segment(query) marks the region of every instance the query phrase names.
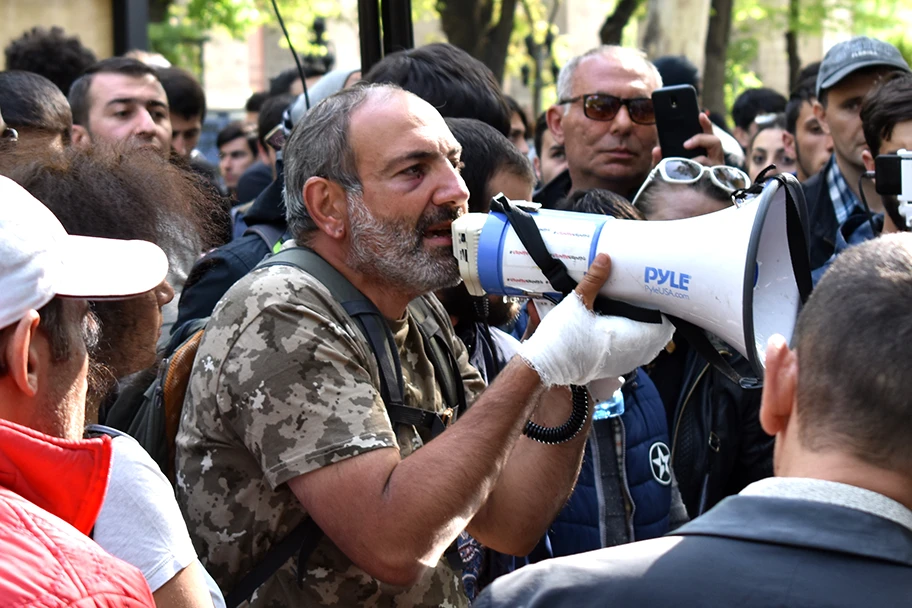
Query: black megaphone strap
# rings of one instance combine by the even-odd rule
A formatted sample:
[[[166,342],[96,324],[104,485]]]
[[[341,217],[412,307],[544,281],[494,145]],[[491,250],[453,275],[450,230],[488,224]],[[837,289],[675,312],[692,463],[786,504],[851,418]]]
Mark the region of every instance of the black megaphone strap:
[[[541,270],[554,289],[566,296],[577,287],[577,282],[570,276],[564,263],[551,254],[543,240],[539,229],[532,215],[514,204],[502,194],[492,200],[491,210],[503,213],[532,259]],[[655,324],[662,324],[661,313],[656,310],[647,309],[610,299],[600,295],[596,299],[593,309],[600,314],[625,317],[636,321]]]

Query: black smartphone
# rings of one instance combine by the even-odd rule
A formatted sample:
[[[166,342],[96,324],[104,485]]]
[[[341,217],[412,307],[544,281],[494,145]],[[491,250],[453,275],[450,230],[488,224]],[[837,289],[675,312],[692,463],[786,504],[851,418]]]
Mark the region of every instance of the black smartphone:
[[[680,157],[693,158],[707,153],[704,148],[685,149],[683,145],[690,138],[703,132],[699,119],[700,112],[697,99],[696,91],[692,85],[677,85],[657,89],[652,94],[658,136],[663,158],[670,157]]]

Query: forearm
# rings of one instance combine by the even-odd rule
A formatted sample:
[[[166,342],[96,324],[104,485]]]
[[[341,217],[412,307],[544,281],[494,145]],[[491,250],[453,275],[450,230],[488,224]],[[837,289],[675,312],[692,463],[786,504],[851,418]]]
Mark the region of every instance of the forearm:
[[[486,546],[508,554],[525,555],[534,547],[564,505],[574,486],[579,470],[591,422],[591,417],[580,432],[570,441],[555,445],[546,445],[523,436],[517,442],[494,490],[469,526],[469,532]],[[555,426],[566,422],[571,412],[570,390],[564,387],[555,387],[542,394],[539,405],[532,419],[540,425]]]
[[[403,460],[393,450],[380,450],[333,465],[335,487],[344,486],[336,495],[324,497],[312,506],[329,513],[312,513],[322,527],[327,514],[339,527],[338,533],[324,527],[326,532],[353,561],[382,580],[403,585],[419,573],[420,567],[432,566],[485,503],[496,484],[526,421],[538,403],[542,390],[538,374],[518,358],[514,359],[455,425]],[[387,466],[388,475],[365,475],[364,466],[383,470]],[[300,498],[307,491],[291,485]],[[388,458],[387,465],[378,465],[376,458]]]

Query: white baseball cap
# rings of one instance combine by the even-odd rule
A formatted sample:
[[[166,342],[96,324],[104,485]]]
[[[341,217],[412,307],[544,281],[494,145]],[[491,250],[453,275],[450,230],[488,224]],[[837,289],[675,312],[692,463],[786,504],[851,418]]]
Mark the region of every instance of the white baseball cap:
[[[23,188],[8,178],[0,176],[0,329],[19,321],[30,309],[40,309],[56,296],[90,299],[120,299],[132,297],[152,290],[164,280],[168,270],[168,258],[157,245],[146,241],[109,239],[69,235],[52,212]]]

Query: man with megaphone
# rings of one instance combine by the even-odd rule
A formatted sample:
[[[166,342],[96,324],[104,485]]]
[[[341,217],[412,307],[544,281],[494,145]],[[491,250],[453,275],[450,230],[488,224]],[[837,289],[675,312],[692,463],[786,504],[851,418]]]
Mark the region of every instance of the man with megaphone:
[[[669,321],[649,324],[593,314],[590,307],[611,269],[608,256],[598,256],[572,296],[557,306],[486,391],[440,304],[428,293],[459,282],[459,267],[453,256],[452,222],[466,211],[468,193],[459,174],[461,148],[432,105],[392,85],[375,85],[345,90],[319,103],[296,126],[285,148],[287,218],[294,238],[280,253],[234,285],[216,308],[204,333],[192,372],[177,441],[177,491],[191,533],[211,574],[230,596],[238,580],[288,543],[292,549],[251,593],[251,605],[360,605],[369,597],[378,603],[417,606],[468,606],[457,572],[458,558],[447,551],[463,530],[495,550],[522,556],[534,546],[567,498],[579,467],[589,416],[584,412],[561,445],[546,445],[522,436],[531,417],[530,434],[546,440],[555,436],[548,425],[563,422],[571,409],[569,386],[623,374],[650,360],[671,338]],[[436,354],[442,351],[472,408],[446,407],[449,373]],[[303,529],[303,542],[284,540]]]

